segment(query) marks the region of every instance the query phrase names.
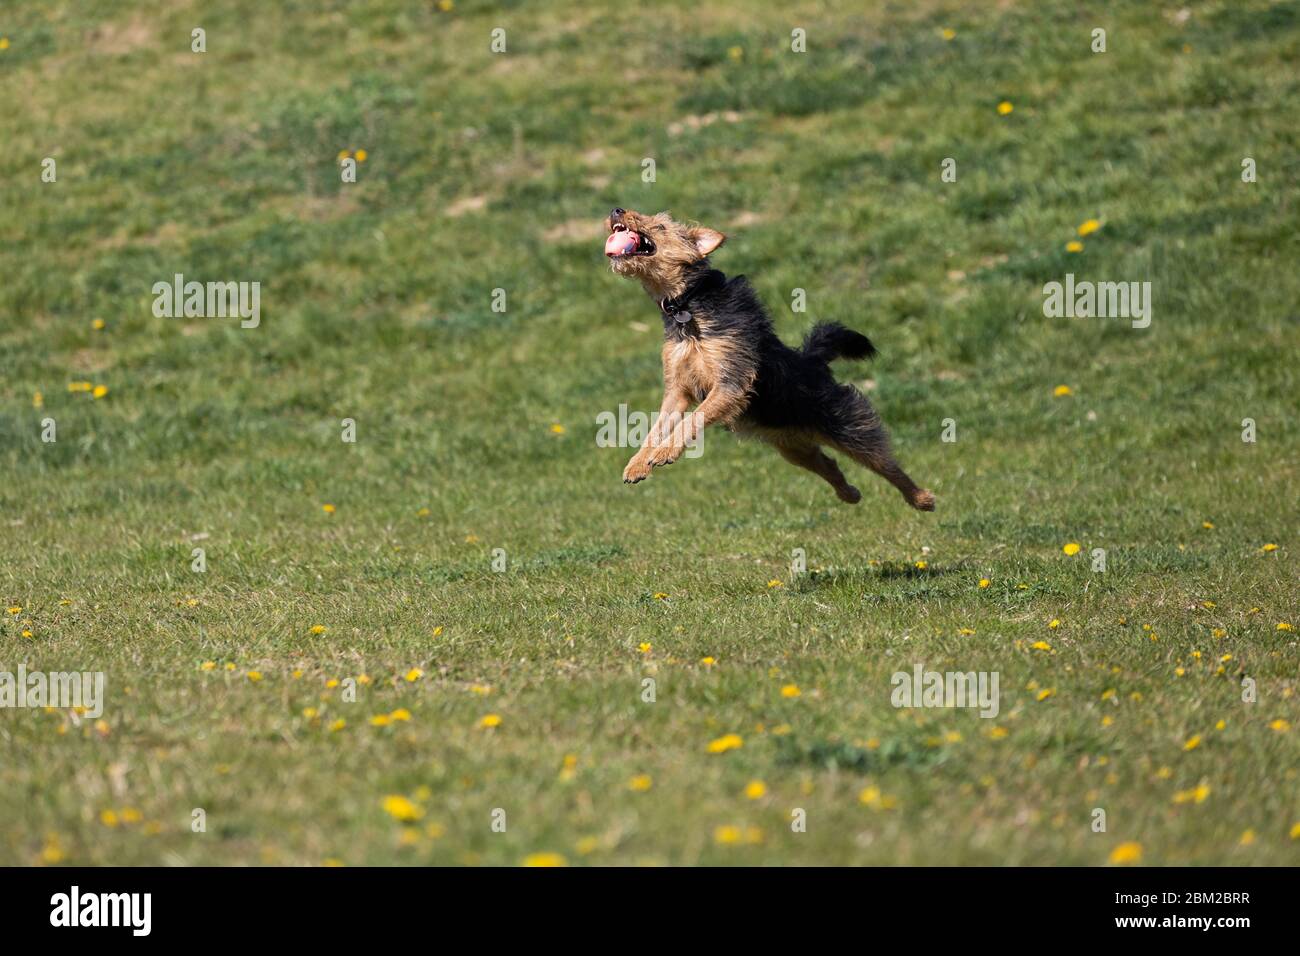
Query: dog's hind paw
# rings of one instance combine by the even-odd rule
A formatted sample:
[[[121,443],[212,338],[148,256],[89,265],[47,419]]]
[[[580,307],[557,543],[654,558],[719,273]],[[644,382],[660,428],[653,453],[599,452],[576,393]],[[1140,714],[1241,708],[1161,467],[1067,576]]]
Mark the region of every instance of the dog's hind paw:
[[[840,500],[846,503],[855,504],[859,503],[861,499],[861,492],[855,487],[851,485],[845,485],[835,489],[837,495]]]
[[[935,510],[935,498],[932,492],[926,489],[918,489],[909,499],[910,504],[918,510],[927,511],[931,512]]]

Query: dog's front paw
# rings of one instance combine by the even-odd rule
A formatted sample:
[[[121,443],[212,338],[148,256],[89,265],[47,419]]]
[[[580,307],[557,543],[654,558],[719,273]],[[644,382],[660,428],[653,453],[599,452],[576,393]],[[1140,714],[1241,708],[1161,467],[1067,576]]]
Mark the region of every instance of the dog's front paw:
[[[648,459],[650,467],[658,467],[664,465],[670,465],[683,456],[685,451],[684,444],[673,441],[655,447]]]
[[[651,467],[646,456],[642,454],[637,454],[628,463],[623,473],[623,482],[628,483],[636,483],[650,477]]]

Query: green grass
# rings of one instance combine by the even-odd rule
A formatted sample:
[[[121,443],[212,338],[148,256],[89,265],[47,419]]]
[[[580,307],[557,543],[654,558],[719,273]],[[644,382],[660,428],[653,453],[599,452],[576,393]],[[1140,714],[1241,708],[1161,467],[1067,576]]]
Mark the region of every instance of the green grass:
[[[1185,24],[1146,3],[965,5],[954,2],[677,4],[613,18],[593,4],[369,3],[68,3],[19,5],[0,16],[7,147],[0,154],[0,599],[0,670],[104,670],[110,695],[100,728],[66,711],[0,711],[0,863],[516,863],[543,851],[580,863],[1103,864],[1122,841],[1141,843],[1144,864],[1300,863],[1300,710],[1296,607],[1298,256],[1299,3],[1191,2]],[[890,487],[858,471],[865,500],[855,509],[763,447],[710,432],[704,453],[629,489],[619,479],[630,450],[595,446],[598,413],[658,407],[658,318],[643,292],[605,269],[598,221],[613,204],[693,218],[732,234],[715,263],[751,277],[788,340],[827,317],[870,333],[882,357],[837,367],[844,380],[867,381],[909,472],[939,496],[935,515],[912,513]],[[1070,270],[1080,278],[1153,282],[1153,324],[1044,318],[1041,286]],[[1001,674],[1001,714],[892,708],[890,675],[915,665]],[[262,281],[262,323],[153,317],[150,287],[177,272],[198,280]],[[383,809],[386,795],[406,795],[424,815],[407,828]],[[357,184],[339,183],[337,153],[366,148]],[[354,703],[325,683],[366,674]],[[792,27],[808,30],[808,54],[788,53]],[[488,34],[505,26],[509,53],[489,54]],[[208,54],[188,52],[193,27],[207,29]],[[1093,27],[1107,28],[1109,52],[1089,52]],[[109,387],[101,399],[66,387],[81,380]],[[1259,182],[1240,182],[1242,157],[1258,161]],[[45,156],[58,160],[58,183],[39,182]],[[805,549],[809,574],[790,574],[792,550]],[[808,290],[808,313],[790,312],[794,287]],[[944,157],[957,159],[958,182],[939,182]],[[1082,221],[1104,223],[1067,254]],[[206,548],[208,572],[190,571],[192,548]],[[1107,572],[1089,570],[1091,549],[1107,549]],[[340,441],[341,419],[356,419],[357,443]],[[791,833],[791,809],[807,811],[807,833]],[[1244,417],[1258,422],[1258,443],[1240,441]],[[944,418],[957,420],[957,443],[939,441]],[[640,180],[645,156],[657,159],[657,183]],[[1242,702],[1242,677],[1257,681],[1258,702]],[[726,733],[744,747],[709,754]],[[403,707],[410,720],[369,724]]]

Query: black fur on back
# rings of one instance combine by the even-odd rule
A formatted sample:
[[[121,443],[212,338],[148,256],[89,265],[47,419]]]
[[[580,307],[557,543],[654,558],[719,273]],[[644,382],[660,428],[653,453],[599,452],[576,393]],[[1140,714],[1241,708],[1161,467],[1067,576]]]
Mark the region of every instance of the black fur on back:
[[[748,391],[752,397],[742,417],[744,422],[766,428],[808,429],[831,435],[842,433],[848,420],[860,420],[868,402],[853,386],[836,382],[827,363],[838,357],[857,358],[873,356],[876,351],[867,337],[835,323],[820,323],[810,331],[801,349],[791,348],[779,339],[768,315],[751,284],[742,275],[730,279],[704,262],[691,275],[680,306],[691,313],[691,319],[683,325],[664,312],[665,338],[671,342],[693,337],[703,339],[720,336],[731,339],[735,359],[724,372],[724,381]]]

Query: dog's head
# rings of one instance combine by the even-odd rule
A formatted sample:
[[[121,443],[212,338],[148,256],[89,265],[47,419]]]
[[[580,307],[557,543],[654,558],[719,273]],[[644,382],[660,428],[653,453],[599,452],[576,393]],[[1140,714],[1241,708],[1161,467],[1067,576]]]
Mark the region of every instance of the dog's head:
[[[607,236],[604,249],[613,271],[622,276],[639,279],[653,297],[660,298],[675,297],[685,289],[687,274],[692,267],[702,262],[725,241],[725,236],[717,230],[675,222],[667,213],[648,215],[615,207],[605,221]]]

